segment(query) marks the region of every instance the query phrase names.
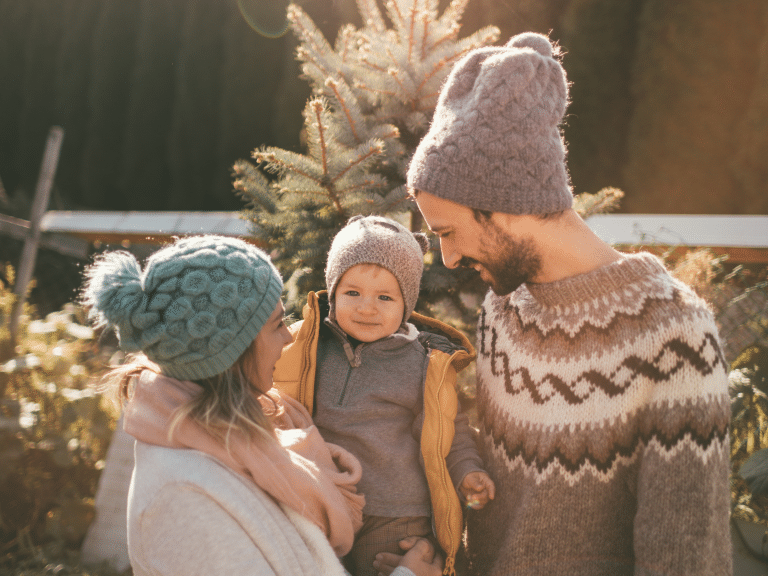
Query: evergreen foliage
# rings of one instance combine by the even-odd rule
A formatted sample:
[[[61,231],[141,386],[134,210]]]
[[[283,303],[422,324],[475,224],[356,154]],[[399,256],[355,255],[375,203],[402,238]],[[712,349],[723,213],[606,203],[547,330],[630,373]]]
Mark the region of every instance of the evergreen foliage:
[[[409,223],[413,208],[404,185],[408,159],[428,127],[442,84],[454,63],[471,50],[497,41],[499,30],[489,26],[459,40],[460,21],[469,0],[453,0],[440,16],[436,0],[390,0],[384,15],[375,0],[359,0],[358,5],[363,26],[359,29],[350,24],[342,27],[332,47],[308,15],[298,5],[290,5],[287,18],[300,42],[297,54],[305,78],[311,83],[313,96],[303,109],[307,154],[301,154],[273,147],[262,147],[253,153],[257,166],[243,160],[234,165],[236,191],[250,204],[247,216],[253,220],[255,238],[272,251],[274,261],[288,280],[289,295],[288,310],[298,312],[307,291],[323,288],[325,258],[333,236],[353,214],[385,214]],[[456,281],[446,279],[452,274],[438,263],[426,269],[422,287],[430,296],[430,303],[449,295],[462,312],[466,312],[456,290]],[[412,224],[415,229],[420,228],[418,218]],[[267,179],[261,171],[275,175]]]
[[[254,222],[254,238],[268,249],[287,282],[287,311],[298,316],[308,291],[323,289],[326,256],[333,237],[352,215],[384,214],[421,229],[421,220],[404,186],[407,161],[427,129],[443,83],[453,64],[469,51],[498,39],[498,28],[486,27],[463,39],[458,39],[459,23],[469,0],[454,0],[440,16],[434,0],[394,0],[387,2],[386,20],[374,0],[361,0],[358,5],[364,25],[360,30],[349,24],[342,27],[332,47],[306,13],[296,5],[289,6],[288,19],[301,44],[296,52],[314,94],[304,108],[306,155],[271,147],[261,147],[253,153],[256,164],[241,160],[234,166],[236,191],[250,204],[246,216]],[[472,270],[446,270],[436,249],[427,255],[418,311],[437,315],[473,333],[477,306],[485,288]],[[595,195],[585,195],[577,200],[577,209],[585,216],[615,208],[623,194],[617,189],[606,189]]]

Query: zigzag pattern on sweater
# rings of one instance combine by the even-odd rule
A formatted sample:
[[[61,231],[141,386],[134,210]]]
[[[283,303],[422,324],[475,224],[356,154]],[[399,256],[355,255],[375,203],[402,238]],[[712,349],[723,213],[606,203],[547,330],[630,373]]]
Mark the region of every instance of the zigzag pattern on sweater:
[[[667,381],[688,364],[704,376],[711,374],[720,366],[727,370],[727,365],[716,334],[705,332],[701,344],[697,347],[693,347],[679,338],[673,338],[666,342],[650,362],[635,355],[628,356],[607,376],[593,369],[581,372],[574,378],[573,382],[584,380],[590,383],[589,391],[586,395],[580,396],[574,392],[574,385],[549,372],[537,382],[532,378],[527,368],[521,367],[511,370],[508,353],[497,348],[498,335],[495,328],[486,325],[486,312],[483,308],[478,329],[480,334],[480,347],[479,354],[484,358],[490,358],[490,369],[494,376],[503,376],[506,391],[513,396],[527,390],[536,404],[543,404],[552,399],[555,393],[545,396],[539,392],[546,383],[569,404],[579,404],[585,402],[597,389],[601,390],[610,397],[615,397],[624,392],[639,375],[657,382]],[[679,359],[671,368],[665,370],[660,367],[661,360],[666,357],[667,352],[673,352]],[[522,388],[513,388],[512,379],[518,374],[523,384]],[[708,361],[704,352],[708,349],[715,350],[715,357],[713,362]],[[618,374],[628,371],[629,376],[621,383],[615,381]],[[491,335],[489,347],[485,344],[489,330]],[[496,367],[500,361],[501,369]]]
[[[607,478],[619,463],[629,463],[645,448],[652,445],[670,454],[684,444],[691,445],[704,460],[707,453],[725,446],[728,439],[728,418],[703,426],[699,423],[684,422],[675,432],[664,431],[661,426],[654,425],[645,430],[637,430],[627,438],[622,440],[616,439],[602,456],[593,454],[590,445],[585,445],[578,452],[567,455],[568,450],[560,443],[570,441],[571,437],[565,430],[560,433],[563,438],[560,442],[553,440],[547,445],[545,453],[541,445],[536,446],[535,452],[526,449],[526,437],[522,435],[510,440],[503,430],[505,419],[489,413],[483,402],[479,407],[480,421],[484,423],[482,432],[494,447],[503,451],[508,462],[523,465],[541,475],[557,466],[571,475],[577,475],[585,469],[590,469]],[[637,416],[638,421],[646,420],[644,416]]]

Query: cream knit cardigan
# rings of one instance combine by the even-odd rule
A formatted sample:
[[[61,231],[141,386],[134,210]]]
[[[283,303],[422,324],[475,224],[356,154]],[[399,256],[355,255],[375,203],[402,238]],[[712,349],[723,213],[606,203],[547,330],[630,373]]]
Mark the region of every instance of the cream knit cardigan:
[[[136,462],[129,492],[128,511],[128,551],[135,576],[184,576],[225,574],[271,576],[298,576],[313,575],[342,576],[346,573],[320,528],[290,509],[283,509],[254,484],[229,469],[214,458],[196,450],[160,447],[137,441],[135,450]],[[397,568],[394,576],[414,576],[408,569]]]

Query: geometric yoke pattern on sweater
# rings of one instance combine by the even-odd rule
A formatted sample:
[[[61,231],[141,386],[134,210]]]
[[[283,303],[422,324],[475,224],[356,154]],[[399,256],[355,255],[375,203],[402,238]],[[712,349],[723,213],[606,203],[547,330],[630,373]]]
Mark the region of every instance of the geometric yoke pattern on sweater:
[[[467,554],[471,576],[644,576],[664,574],[730,576],[729,405],[726,368],[713,316],[699,296],[669,275],[659,260],[648,254],[634,254],[583,275],[543,284],[523,284],[512,294],[501,298],[490,291],[483,304],[477,332],[477,399],[482,457],[497,487],[496,500],[484,509],[467,513]]]
[[[535,404],[543,404],[549,401],[554,394],[559,394],[568,404],[578,404],[584,402],[598,389],[611,397],[622,394],[638,375],[658,382],[668,380],[686,366],[690,366],[704,376],[710,375],[720,366],[727,370],[727,364],[716,335],[706,331],[699,346],[692,346],[678,337],[666,342],[656,356],[648,360],[632,354],[624,358],[608,375],[593,369],[576,374],[570,383],[554,374],[547,374],[535,382],[526,366],[511,369],[509,355],[497,346],[498,332],[486,324],[486,313],[483,309],[478,327],[480,342],[478,354],[484,358],[490,358],[490,369],[494,376],[503,375],[506,391],[513,396],[527,390]],[[585,394],[576,393],[573,383],[582,379],[590,384]],[[668,360],[671,352],[677,359],[669,368],[662,368],[662,360]],[[515,388],[512,381],[518,376],[524,386]],[[551,391],[548,395],[542,394],[542,390]]]
[[[482,308],[478,326],[478,357],[487,371],[503,388],[508,403],[521,396],[524,405],[572,414],[572,409],[603,403],[614,406],[614,418],[609,414],[579,422],[580,430],[589,426],[590,443],[573,440],[578,430],[554,424],[543,426],[512,418],[487,398],[487,387],[478,382],[478,410],[483,434],[500,457],[503,453],[509,467],[522,467],[542,480],[557,470],[575,483],[587,471],[604,481],[610,481],[617,467],[631,465],[645,449],[652,447],[660,454],[670,456],[684,448],[692,450],[705,462],[715,453],[719,456],[728,440],[727,397],[715,391],[700,390],[687,397],[687,392],[673,402],[660,391],[663,402],[647,405],[624,397],[630,388],[657,389],[680,379],[718,382],[727,366],[714,325],[707,331],[708,315],[698,316],[694,307],[690,320],[700,327],[691,343],[672,326],[648,326],[657,319],[660,312],[681,309],[691,312],[689,304],[690,292],[675,286],[666,291],[645,286],[645,291],[630,292],[636,297],[624,308],[614,302],[608,313],[602,307],[603,316],[592,319],[585,312],[591,307],[583,304],[574,311],[580,321],[569,325],[566,310],[541,326],[534,318],[526,318],[511,298],[495,298],[490,308],[496,319],[505,318],[502,342],[496,326],[488,325],[486,306]],[[637,330],[650,335],[657,349],[647,359],[636,353],[618,354],[613,361],[609,350],[597,362],[583,344],[623,329],[625,333]],[[529,350],[534,358],[544,340],[562,349],[562,358],[548,358],[545,370],[530,360],[512,359],[508,353],[510,340],[518,346],[517,351]],[[628,344],[627,351],[635,352],[636,348]],[[572,425],[579,417],[568,419]]]

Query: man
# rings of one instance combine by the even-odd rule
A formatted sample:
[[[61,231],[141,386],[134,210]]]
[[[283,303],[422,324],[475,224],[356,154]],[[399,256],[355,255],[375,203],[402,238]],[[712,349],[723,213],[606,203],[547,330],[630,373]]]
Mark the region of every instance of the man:
[[[482,456],[496,485],[496,499],[480,512],[468,511],[467,551],[470,573],[478,575],[727,575],[732,573],[729,525],[729,471],[727,370],[714,320],[703,302],[689,289],[669,276],[658,259],[649,254],[622,255],[598,238],[574,211],[560,126],[567,103],[568,86],[557,50],[545,36],[530,33],[513,37],[506,46],[476,49],[457,64],[443,87],[430,130],[419,146],[409,167],[408,183],[428,227],[439,236],[445,266],[472,266],[492,288],[481,307],[477,336],[477,398]]]

